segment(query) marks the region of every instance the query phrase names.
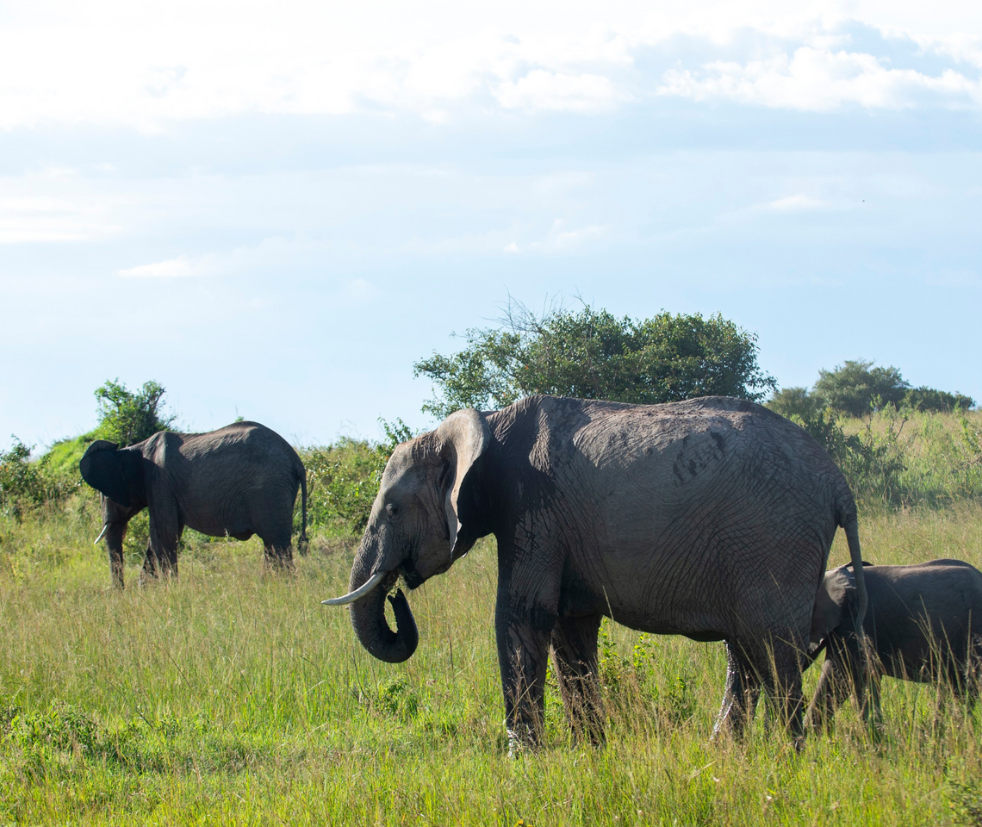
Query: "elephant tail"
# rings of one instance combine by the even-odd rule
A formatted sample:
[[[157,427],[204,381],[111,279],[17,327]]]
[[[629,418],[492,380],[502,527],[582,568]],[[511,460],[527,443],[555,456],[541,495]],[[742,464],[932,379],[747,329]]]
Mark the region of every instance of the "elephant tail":
[[[298,459],[301,494],[301,504],[302,508],[301,513],[301,530],[298,542],[298,551],[302,557],[307,555],[309,546],[306,534],[307,504],[307,475],[306,470],[302,462]]]
[[[868,604],[868,596],[865,582],[864,565],[862,558],[859,539],[858,520],[854,510],[852,514],[845,522],[843,526],[845,531],[851,560],[857,595],[856,611],[857,619],[857,631],[861,634]]]
[[[844,477],[840,475],[839,484],[835,495],[836,523],[845,530],[850,557],[855,579],[856,595],[857,632],[861,635],[868,603],[868,599],[859,537],[858,516],[855,500]]]

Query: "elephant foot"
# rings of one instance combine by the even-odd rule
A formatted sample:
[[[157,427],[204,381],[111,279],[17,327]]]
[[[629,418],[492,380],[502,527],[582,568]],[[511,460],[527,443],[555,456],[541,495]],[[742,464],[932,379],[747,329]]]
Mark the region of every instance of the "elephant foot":
[[[531,726],[525,725],[520,725],[515,728],[506,727],[508,742],[508,757],[513,759],[538,752],[540,746],[539,739]]]

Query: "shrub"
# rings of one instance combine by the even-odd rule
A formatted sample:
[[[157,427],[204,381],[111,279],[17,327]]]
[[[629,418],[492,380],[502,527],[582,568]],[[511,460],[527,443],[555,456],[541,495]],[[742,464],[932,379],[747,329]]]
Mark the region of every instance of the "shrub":
[[[116,443],[121,447],[138,443],[159,431],[168,429],[176,419],[175,415],[162,417],[162,408],[165,388],[154,381],[147,381],[137,393],[130,392],[118,379],[106,383],[95,391],[99,409],[100,423],[96,430],[97,436]]]
[[[535,393],[648,404],[682,400],[707,395],[726,395],[759,400],[775,387],[775,380],[761,370],[757,362],[757,337],[718,315],[705,319],[699,314],[687,315],[664,312],[648,319],[617,318],[605,310],[596,311],[586,305],[578,314],[561,308],[538,316],[521,304],[512,304],[500,329],[468,329],[465,334],[467,346],[453,357],[437,354],[414,364],[415,376],[425,375],[436,383],[436,396],[422,408],[442,418],[463,407],[496,409]]]
[[[329,446],[300,448],[298,452],[307,470],[308,480],[308,519],[311,526],[325,527],[330,534],[359,535],[367,523],[386,463],[397,445],[412,438],[414,434],[400,418],[393,424],[380,419],[386,438],[381,443],[344,437]]]
[[[971,397],[956,392],[951,393],[926,387],[909,389],[902,400],[902,407],[907,407],[916,411],[953,412],[957,410],[967,410],[975,406],[975,400]]]
[[[771,399],[767,401],[766,407],[787,418],[797,417],[805,421],[812,420],[822,407],[820,401],[804,387],[791,387],[775,391]]]
[[[892,367],[875,367],[873,360],[849,360],[830,371],[822,370],[812,392],[822,407],[830,407],[854,417],[861,417],[872,409],[880,410],[885,405],[899,406],[910,386],[902,377],[899,369]]]
[[[74,475],[64,474],[46,461],[46,456],[38,460],[32,459],[33,446],[27,446],[14,436],[14,444],[7,452],[0,451],[0,513],[19,518],[25,508],[39,507],[48,502],[59,502],[79,487],[80,481],[76,470]]]
[[[0,507],[17,515],[24,504],[39,505],[44,502],[47,493],[44,478],[37,463],[31,461],[31,447],[27,446],[15,437],[13,446],[6,452],[0,451]]]

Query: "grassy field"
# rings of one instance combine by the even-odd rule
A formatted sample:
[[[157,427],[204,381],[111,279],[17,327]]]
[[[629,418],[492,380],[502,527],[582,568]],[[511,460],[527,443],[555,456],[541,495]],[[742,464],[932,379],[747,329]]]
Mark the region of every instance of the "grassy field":
[[[841,712],[834,737],[812,736],[799,756],[761,713],[746,743],[708,743],[726,669],[722,645],[648,637],[605,623],[603,669],[610,721],[608,746],[600,750],[570,742],[554,686],[547,702],[547,746],[535,756],[508,759],[492,626],[496,565],[493,542],[485,541],[449,572],[411,595],[422,639],[415,657],[399,666],[373,660],[355,641],[345,610],[324,608],[318,601],[345,591],[353,543],[316,537],[292,576],[263,574],[259,542],[210,542],[191,536],[181,559],[180,580],[137,588],[139,536],[131,543],[125,592],[112,592],[103,548],[91,545],[100,523],[93,497],[77,495],[64,506],[23,520],[0,517],[0,824],[317,824],[534,825],[982,824],[982,715],[954,713],[939,731],[933,687],[885,682],[886,735],[880,743],[869,743],[850,705]],[[868,516],[862,523],[864,557],[880,564],[957,556],[982,568],[982,505]],[[843,537],[838,538],[830,565],[846,561]],[[818,679],[815,667],[806,675],[808,688]]]

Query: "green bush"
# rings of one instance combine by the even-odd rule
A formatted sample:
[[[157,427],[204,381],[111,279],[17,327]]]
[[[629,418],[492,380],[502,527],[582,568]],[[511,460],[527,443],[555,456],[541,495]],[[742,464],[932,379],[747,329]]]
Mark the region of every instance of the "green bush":
[[[465,334],[467,347],[450,357],[437,354],[414,364],[415,374],[428,376],[436,385],[436,396],[422,408],[442,418],[461,408],[498,409],[526,396],[536,393],[646,404],[678,401],[705,395],[726,395],[759,400],[775,387],[775,379],[762,371],[757,362],[757,337],[718,315],[704,319],[700,314],[687,315],[664,312],[648,319],[617,318],[605,310],[596,311],[587,306],[577,313],[559,308],[539,317],[519,303],[511,305],[500,329],[468,329]]]
[[[362,530],[367,522],[387,457],[378,447],[367,441],[344,438],[329,446],[301,448],[299,453],[307,470],[308,484],[308,520],[311,525],[327,528],[329,533],[354,534]]]
[[[971,397],[958,393],[951,393],[926,387],[909,389],[903,398],[901,407],[906,407],[916,411],[953,412],[957,410],[967,410],[975,406],[975,400]]]
[[[831,371],[821,370],[819,378],[811,392],[801,386],[775,391],[766,404],[777,413],[790,418],[794,415],[807,419],[822,409],[829,407],[847,416],[862,417],[871,412],[890,407],[895,410],[908,409],[920,412],[951,412],[973,408],[976,400],[963,394],[937,390],[924,386],[912,389],[896,367],[876,367],[872,360],[848,360]]]
[[[972,412],[956,417],[942,413],[913,411],[905,408],[897,411],[889,407],[861,418],[843,417],[830,407],[803,416],[792,414],[789,418],[805,429],[823,445],[844,473],[858,501],[866,508],[902,508],[916,506],[943,507],[959,501],[982,499],[982,414]]]
[[[176,419],[175,415],[165,417],[161,414],[165,388],[154,381],[147,381],[138,392],[131,392],[118,379],[106,383],[95,391],[99,409],[100,423],[96,431],[97,436],[116,443],[121,447],[138,443],[159,431],[167,430]]]
[[[803,387],[791,387],[775,391],[772,397],[766,402],[766,407],[787,418],[797,417],[803,420],[809,420],[817,415],[822,407],[820,400]]]
[[[329,446],[299,448],[298,452],[307,470],[308,484],[308,522],[313,527],[320,527],[330,535],[360,535],[368,521],[386,463],[397,444],[412,439],[413,433],[400,418],[394,423],[380,421],[387,438],[380,442],[352,439],[345,436]]]
[[[48,503],[62,501],[80,485],[80,478],[76,470],[74,475],[63,473],[61,468],[47,461],[47,455],[39,460],[32,459],[32,449],[14,436],[14,445],[7,451],[0,451],[0,513],[19,518],[25,508],[36,508]]]

